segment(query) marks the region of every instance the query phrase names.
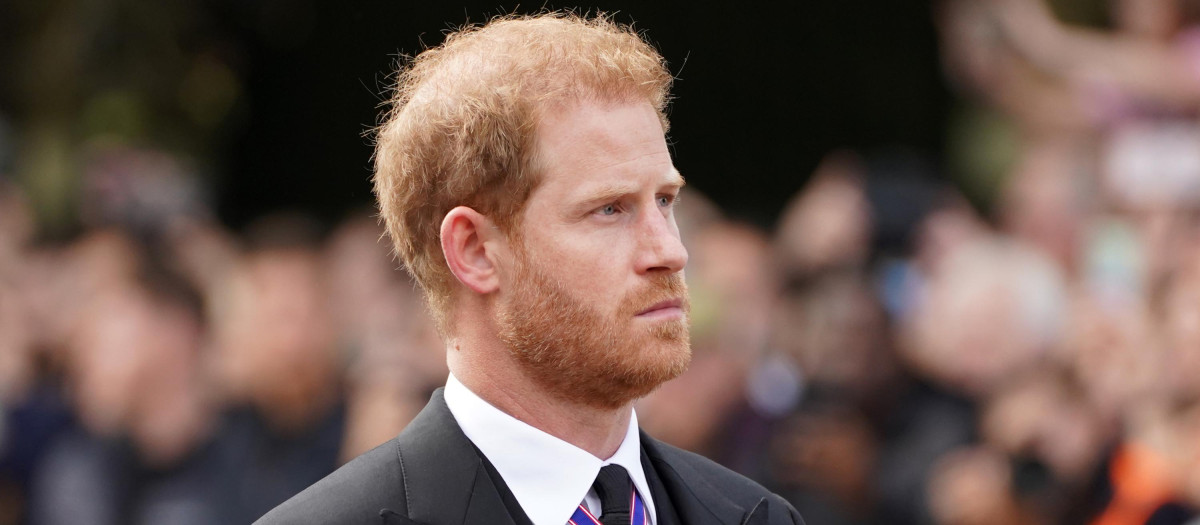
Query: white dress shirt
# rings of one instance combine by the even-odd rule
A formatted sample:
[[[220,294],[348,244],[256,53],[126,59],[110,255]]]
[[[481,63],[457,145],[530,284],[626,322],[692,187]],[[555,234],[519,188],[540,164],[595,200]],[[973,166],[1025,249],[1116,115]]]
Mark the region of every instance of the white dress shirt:
[[[535,525],[566,525],[580,503],[584,502],[593,514],[599,514],[600,501],[591,487],[602,465],[617,464],[625,468],[643,501],[651,524],[656,522],[655,508],[642,466],[639,435],[636,414],[632,414],[626,435],[616,453],[610,458],[602,460],[588,452],[525,423],[491,405],[470,390],[450,374],[444,392],[444,398],[450,411],[465,434],[487,458],[499,473],[519,504]]]

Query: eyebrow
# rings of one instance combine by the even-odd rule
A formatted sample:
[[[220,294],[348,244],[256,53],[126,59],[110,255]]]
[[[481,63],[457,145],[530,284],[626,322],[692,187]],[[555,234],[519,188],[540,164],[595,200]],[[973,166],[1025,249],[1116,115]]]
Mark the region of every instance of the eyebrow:
[[[581,202],[588,203],[606,202],[611,200],[615,200],[623,196],[635,193],[639,190],[635,184],[609,184],[588,192]],[[686,181],[677,170],[672,170],[670,178],[661,185],[678,190],[686,185]]]

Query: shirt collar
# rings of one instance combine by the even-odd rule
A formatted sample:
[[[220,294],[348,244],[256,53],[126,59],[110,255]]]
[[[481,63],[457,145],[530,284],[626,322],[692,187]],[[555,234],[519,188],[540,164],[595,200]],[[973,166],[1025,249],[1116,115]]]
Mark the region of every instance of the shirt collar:
[[[641,462],[640,443],[636,413],[632,413],[626,434],[616,453],[607,460],[602,460],[575,446],[517,419],[493,406],[474,393],[450,374],[444,392],[446,403],[465,435],[478,447],[500,474],[517,501],[535,525],[565,525],[588,493],[601,467],[610,464],[619,464],[627,470],[646,507],[652,523],[656,521],[654,506]]]

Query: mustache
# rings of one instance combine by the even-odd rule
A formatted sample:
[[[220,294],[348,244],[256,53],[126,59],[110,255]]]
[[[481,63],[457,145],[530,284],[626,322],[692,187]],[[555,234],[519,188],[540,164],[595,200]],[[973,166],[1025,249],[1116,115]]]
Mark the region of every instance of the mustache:
[[[663,301],[677,299],[681,300],[681,307],[685,314],[690,313],[690,302],[688,298],[688,288],[681,272],[672,274],[656,276],[640,287],[628,293],[622,301],[619,313],[621,318],[631,317]]]

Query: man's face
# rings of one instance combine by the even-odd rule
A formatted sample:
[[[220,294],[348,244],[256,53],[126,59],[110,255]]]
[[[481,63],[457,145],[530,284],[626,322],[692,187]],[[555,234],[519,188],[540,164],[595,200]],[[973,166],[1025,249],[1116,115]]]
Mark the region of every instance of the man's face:
[[[690,360],[687,293],[681,273],[687,259],[673,215],[674,201],[683,182],[671,161],[656,112],[646,103],[605,104],[585,102],[551,113],[542,119],[537,133],[543,180],[526,203],[510,266],[501,269],[505,285],[499,297],[497,320],[501,338],[534,381],[564,399],[599,407],[616,408],[648,393],[663,382],[681,374]]]

